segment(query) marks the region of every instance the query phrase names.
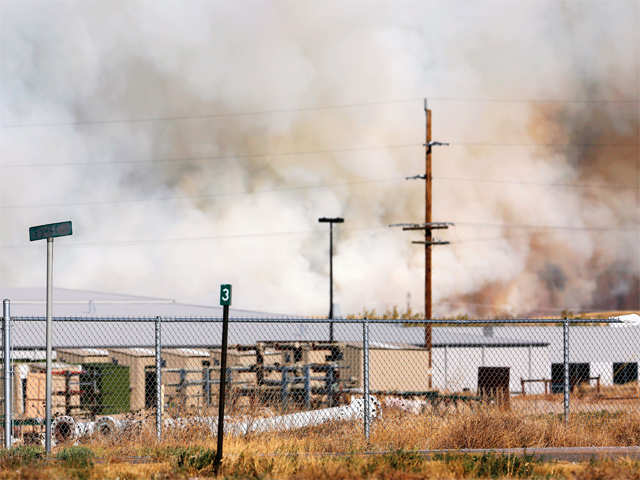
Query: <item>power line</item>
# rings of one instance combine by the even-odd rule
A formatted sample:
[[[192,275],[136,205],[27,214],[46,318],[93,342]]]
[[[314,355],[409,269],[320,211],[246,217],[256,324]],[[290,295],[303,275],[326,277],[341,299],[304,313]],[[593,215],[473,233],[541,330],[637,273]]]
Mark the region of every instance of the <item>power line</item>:
[[[123,204],[191,200],[206,199],[256,195],[318,189],[329,189],[337,187],[364,185],[370,184],[400,182],[405,180],[401,177],[391,177],[393,178],[373,179],[365,179],[347,182],[313,185],[307,185],[284,187],[267,190],[245,191],[195,195],[187,195],[159,197],[113,200],[60,203],[0,205],[0,209],[19,209],[42,208],[76,207]]]
[[[161,243],[175,243],[237,239],[258,237],[263,238],[315,234],[324,234],[324,231],[317,229],[311,229],[309,230],[270,232],[261,232],[219,235],[190,237],[176,237],[164,238],[142,239],[98,241],[74,241],[64,242],[64,248],[103,246],[134,246]],[[365,233],[375,231],[391,234],[386,225],[373,227],[356,227],[341,229],[344,231],[357,232],[361,232]],[[4,245],[0,245],[0,249],[15,249],[30,248],[34,246],[33,242],[24,244]]]
[[[201,120],[268,115],[290,113],[310,112],[330,110],[336,110],[385,105],[406,104],[422,101],[422,96],[413,98],[395,99],[309,106],[277,108],[248,111],[195,114],[147,116],[128,118],[95,119],[25,123],[5,123],[0,128],[7,129],[30,128],[42,128],[88,126],[161,122],[174,121]],[[463,103],[521,103],[546,104],[550,103],[573,104],[627,104],[634,105],[640,103],[638,99],[593,99],[511,98],[469,97],[434,96],[428,98],[432,101]]]
[[[603,147],[612,148],[635,148],[635,143],[613,143],[591,142],[582,143],[566,142],[493,142],[471,141],[451,141],[450,146],[475,147],[505,147],[528,148],[538,148],[542,147],[549,148],[599,148]]]
[[[64,248],[103,246],[132,246],[153,244],[160,243],[176,243],[249,238],[261,238],[316,234],[325,234],[326,232],[316,229],[308,230],[269,232],[257,232],[207,236],[187,237],[178,237],[162,238],[144,239],[84,241],[76,241],[64,242]],[[389,234],[394,232],[389,230],[387,225],[380,225],[371,227],[354,227],[341,229],[346,232],[365,233],[375,232]],[[30,248],[35,245],[29,243],[9,245],[11,244],[0,245],[0,249],[13,249]],[[565,228],[578,229],[575,227],[549,226],[543,226],[545,228]],[[484,238],[477,240],[481,241],[494,239]],[[499,238],[510,238],[507,235]],[[456,222],[456,224],[460,223],[464,224],[466,222]],[[508,226],[505,223],[500,226]],[[536,226],[533,228],[540,228],[541,226]],[[463,242],[471,241],[471,238]]]
[[[286,152],[260,153],[253,154],[213,155],[192,156],[143,160],[116,160],[77,162],[37,163],[15,163],[2,165],[2,168],[49,167],[84,166],[109,165],[129,164],[152,165],[160,163],[172,163],[195,162],[213,160],[227,160],[280,157],[297,156],[305,156],[338,153],[345,153],[365,151],[372,151],[422,147],[422,143],[411,143],[407,144],[391,144],[383,145],[363,146],[329,149]]]
[[[550,104],[629,104],[633,105],[639,103],[639,99],[627,98],[616,99],[612,98],[595,98],[591,99],[587,98],[555,98],[515,97],[509,98],[487,97],[474,97],[438,96],[433,97],[429,95],[429,100],[444,102],[459,103],[511,103]]]
[[[455,225],[463,225],[480,227],[495,228],[522,229],[558,230],[579,231],[605,231],[628,232],[634,232],[638,231],[638,227],[596,226],[582,226],[560,225],[544,225],[526,224],[504,223],[479,222],[469,221],[462,221],[454,220]]]
[[[408,98],[406,99],[396,99],[337,104],[283,108],[279,108],[238,112],[227,112],[183,115],[149,116],[133,118],[107,119],[95,119],[53,122],[27,123],[10,123],[2,125],[4,129],[66,127],[121,124],[148,123],[171,121],[200,120],[256,116],[289,113],[311,112],[318,111],[348,109],[362,107],[411,103],[423,99],[419,98]]]
[[[423,147],[423,143],[405,143],[401,144],[393,144],[336,148],[286,152],[270,152],[250,154],[200,155],[166,158],[156,158],[145,160],[116,160],[65,162],[12,163],[4,164],[1,168],[42,168],[63,167],[113,165],[147,165],[152,166],[163,163],[187,163],[217,160],[230,160],[260,158],[272,158],[296,156],[306,156],[371,151],[379,151]],[[502,143],[480,142],[452,142],[451,147],[518,147],[527,148],[550,147],[583,148],[595,147],[622,148],[636,148],[635,144],[573,143]]]
[[[554,187],[561,188],[596,189],[635,190],[637,186],[629,184],[609,184],[605,183],[601,184],[583,184],[564,182],[552,182],[548,183],[542,182],[513,180],[509,179],[492,179],[468,177],[435,176],[434,180],[446,181],[480,183],[504,184],[515,185],[524,185],[554,188]]]
[[[403,182],[403,177],[374,178],[362,179],[353,181],[311,185],[289,186],[265,190],[228,192],[192,195],[179,195],[173,196],[109,200],[103,200],[72,202],[54,203],[26,204],[0,205],[0,209],[58,208],[63,207],[76,207],[125,204],[207,199],[268,194],[331,188],[363,185],[381,183]],[[621,190],[622,189],[636,189],[632,186],[611,184],[574,184],[531,182],[510,180],[486,179],[467,177],[434,177],[434,180],[455,181],[478,183],[489,183],[547,187],[570,188],[604,188]]]

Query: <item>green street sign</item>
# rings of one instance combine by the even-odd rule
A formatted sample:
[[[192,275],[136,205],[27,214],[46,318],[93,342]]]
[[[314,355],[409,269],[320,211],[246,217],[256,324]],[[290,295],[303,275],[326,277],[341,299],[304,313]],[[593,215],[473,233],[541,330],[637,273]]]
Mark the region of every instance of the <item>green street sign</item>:
[[[29,230],[30,241],[42,240],[43,239],[55,237],[67,236],[72,234],[72,221],[65,221],[67,222],[62,222],[37,226],[30,227]]]
[[[232,288],[231,284],[222,284],[220,287],[220,305],[224,306],[228,306],[231,305],[232,292]]]

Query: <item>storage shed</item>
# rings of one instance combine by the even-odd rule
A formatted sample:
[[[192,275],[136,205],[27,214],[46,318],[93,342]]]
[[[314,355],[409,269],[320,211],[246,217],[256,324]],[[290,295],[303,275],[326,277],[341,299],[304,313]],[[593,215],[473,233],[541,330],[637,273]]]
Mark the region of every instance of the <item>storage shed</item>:
[[[80,376],[81,366],[59,362],[52,362],[52,415],[63,414],[69,415],[77,413],[80,406]],[[46,367],[45,363],[28,364],[28,370],[22,391],[23,395],[22,401],[23,405],[22,411],[26,418],[45,417]]]
[[[202,349],[180,348],[176,349],[166,349],[162,351],[165,369],[163,373],[163,383],[165,387],[166,401],[170,404],[191,407],[201,407],[205,405],[205,382],[210,366],[210,351]]]
[[[396,344],[383,344],[371,341],[369,348],[369,377],[371,390],[396,391],[429,391],[428,358],[428,350],[419,347]],[[363,353],[361,344],[347,343],[344,349],[344,362],[345,368],[341,375],[354,379],[356,388],[363,388]]]
[[[152,389],[147,387],[147,380],[145,374],[145,367],[155,365],[155,350],[146,348],[129,348],[127,349],[110,349],[109,353],[115,364],[129,367],[130,401],[130,407],[132,411],[140,410],[145,408],[145,404],[146,396],[155,396],[155,383]]]
[[[124,365],[116,365],[112,363],[98,362],[96,363],[84,363],[80,379],[81,391],[80,398],[81,406],[93,415],[106,415],[130,412],[130,383],[129,367]]]
[[[56,349],[58,359],[63,362],[78,364],[95,363],[102,363],[111,362],[111,359],[107,350],[101,349],[86,348],[84,349]]]

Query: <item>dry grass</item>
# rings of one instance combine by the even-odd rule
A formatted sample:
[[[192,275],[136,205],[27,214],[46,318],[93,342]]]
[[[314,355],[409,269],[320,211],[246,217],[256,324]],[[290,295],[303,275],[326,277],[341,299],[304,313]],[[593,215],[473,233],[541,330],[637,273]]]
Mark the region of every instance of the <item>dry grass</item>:
[[[426,478],[531,478],[535,477],[594,478],[640,478],[640,464],[628,461],[609,461],[581,464],[557,463],[547,464],[535,462],[531,459],[454,457],[430,460],[409,451],[421,449],[577,446],[623,446],[640,444],[640,414],[624,412],[616,413],[575,414],[567,426],[559,415],[522,415],[516,412],[487,407],[477,408],[464,406],[435,414],[416,415],[393,409],[385,409],[383,418],[374,422],[370,445],[365,443],[360,422],[338,423],[291,432],[230,437],[225,440],[224,473],[231,478],[288,478],[292,479],[329,478],[391,478],[403,479]],[[17,469],[15,460],[0,471],[0,478],[130,478],[185,478],[211,475],[211,460],[215,447],[215,439],[201,429],[167,431],[162,443],[157,443],[153,430],[145,428],[109,438],[92,438],[85,443],[101,461],[80,469],[57,462],[44,467],[28,462]],[[131,464],[131,456],[145,457],[145,464]],[[360,455],[371,450],[393,452],[385,455]],[[316,455],[338,453],[347,455]]]

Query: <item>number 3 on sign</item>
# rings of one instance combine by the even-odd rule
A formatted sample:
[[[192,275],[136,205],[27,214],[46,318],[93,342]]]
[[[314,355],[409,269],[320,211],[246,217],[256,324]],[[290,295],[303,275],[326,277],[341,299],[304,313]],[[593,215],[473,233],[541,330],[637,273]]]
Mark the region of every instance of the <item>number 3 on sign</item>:
[[[227,306],[231,305],[232,290],[232,286],[229,284],[222,284],[220,288],[220,305]]]

